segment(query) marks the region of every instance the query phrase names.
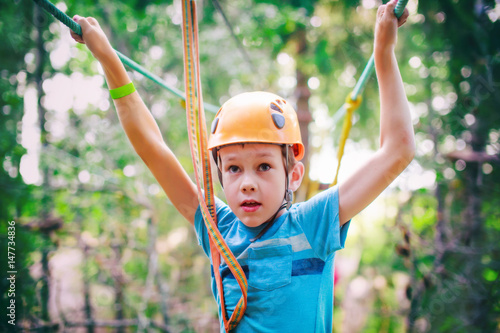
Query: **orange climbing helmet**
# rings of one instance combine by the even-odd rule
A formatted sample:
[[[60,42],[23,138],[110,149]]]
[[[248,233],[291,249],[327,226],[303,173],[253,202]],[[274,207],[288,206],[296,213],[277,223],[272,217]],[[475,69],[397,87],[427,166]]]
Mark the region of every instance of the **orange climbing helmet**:
[[[299,125],[296,112],[293,108],[286,100],[279,96],[271,93],[258,91],[243,93],[235,96],[224,103],[217,113],[211,127],[211,133],[208,142],[208,149],[212,150],[214,148],[237,143],[264,143],[285,144],[292,145],[294,154],[296,160],[301,160],[304,155],[304,146],[302,142]]]

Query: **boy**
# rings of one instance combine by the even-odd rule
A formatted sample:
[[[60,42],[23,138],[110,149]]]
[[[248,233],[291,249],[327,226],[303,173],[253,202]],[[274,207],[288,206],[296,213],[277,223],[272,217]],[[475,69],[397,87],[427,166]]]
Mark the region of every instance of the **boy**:
[[[319,194],[307,202],[291,205],[291,193],[299,187],[304,173],[304,167],[300,160],[304,153],[295,112],[291,106],[280,97],[269,93],[257,92],[238,95],[224,104],[213,122],[208,145],[214,157],[228,205],[216,200],[219,230],[245,272],[249,284],[247,310],[235,331],[244,332],[331,332],[333,305],[333,265],[335,252],[343,247],[350,219],[375,199],[405,168],[414,156],[415,144],[409,109],[394,52],[398,27],[404,23],[408,15],[407,10],[399,20],[393,15],[397,0],[391,0],[388,4],[380,7],[377,14],[374,51],[376,69],[380,90],[381,111],[380,120],[380,147],[370,160],[344,182]],[[122,125],[135,150],[144,161],[179,212],[195,227],[200,244],[208,256],[210,250],[207,231],[198,207],[196,187],[162,138],[159,128],[130,81],[124,68],[94,18],[73,17],[82,27],[83,37],[72,34],[75,40],[85,44],[102,65]],[[225,332],[222,316],[230,316],[241,294],[235,279],[223,262],[220,271],[223,281],[226,313],[222,313],[213,275],[212,288],[219,305],[221,332]]]

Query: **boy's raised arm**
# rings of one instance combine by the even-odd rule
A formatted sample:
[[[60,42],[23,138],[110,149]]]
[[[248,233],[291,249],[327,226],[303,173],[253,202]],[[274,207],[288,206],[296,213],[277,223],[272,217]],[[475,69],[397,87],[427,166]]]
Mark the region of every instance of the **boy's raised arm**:
[[[135,150],[151,171],[177,210],[193,225],[194,217],[198,204],[196,187],[187,174],[175,156],[165,143],[158,126],[153,117],[137,92],[131,94],[113,101],[115,105],[119,119],[127,135]],[[114,89],[126,85],[131,81],[126,72],[125,68],[112,48],[107,38],[95,18],[86,18],[75,16],[74,20],[82,26],[82,36],[71,33],[72,37],[78,42],[86,44],[94,56],[102,65],[109,88]]]
[[[374,52],[376,73],[379,85],[380,97],[380,148],[367,162],[344,182],[339,186],[339,216],[341,224],[345,223],[367,206],[405,169],[414,157],[415,150],[414,133],[408,104],[402,79],[399,70],[394,50],[397,38],[397,28],[405,22],[408,15],[407,9],[398,21],[393,11],[398,1],[392,0],[388,3],[380,7],[377,13],[377,21],[375,31]]]

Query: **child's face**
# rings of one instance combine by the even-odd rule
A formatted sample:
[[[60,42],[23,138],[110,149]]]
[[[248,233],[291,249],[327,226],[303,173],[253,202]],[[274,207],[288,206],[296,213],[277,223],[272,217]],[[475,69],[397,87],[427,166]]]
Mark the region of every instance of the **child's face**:
[[[229,206],[238,218],[248,227],[257,227],[272,217],[284,201],[285,183],[285,170],[281,147],[273,144],[240,144],[223,147],[220,151],[222,176],[224,187],[224,192]]]

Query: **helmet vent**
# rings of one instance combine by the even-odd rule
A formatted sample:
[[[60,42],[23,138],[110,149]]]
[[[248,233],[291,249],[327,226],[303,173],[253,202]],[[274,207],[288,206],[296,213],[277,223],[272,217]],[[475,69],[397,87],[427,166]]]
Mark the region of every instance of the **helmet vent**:
[[[278,129],[282,129],[284,127],[285,123],[285,118],[283,115],[275,113],[274,113],[270,116],[272,116],[272,119],[275,125]]]
[[[219,122],[219,118],[218,117],[214,119],[211,125],[211,133],[214,134],[217,128],[218,122]]]
[[[271,102],[270,104],[270,108],[275,111],[277,111],[281,113],[283,113],[283,111],[279,105],[278,104],[278,103],[281,104],[279,100],[275,101],[277,102]]]

